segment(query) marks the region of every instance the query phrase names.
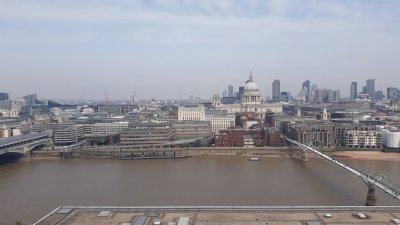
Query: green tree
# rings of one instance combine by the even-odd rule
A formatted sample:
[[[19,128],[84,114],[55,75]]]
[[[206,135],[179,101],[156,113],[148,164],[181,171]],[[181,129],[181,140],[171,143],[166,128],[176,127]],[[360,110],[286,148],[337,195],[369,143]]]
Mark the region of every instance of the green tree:
[[[17,220],[16,225],[27,225],[22,223],[23,222],[18,221]]]

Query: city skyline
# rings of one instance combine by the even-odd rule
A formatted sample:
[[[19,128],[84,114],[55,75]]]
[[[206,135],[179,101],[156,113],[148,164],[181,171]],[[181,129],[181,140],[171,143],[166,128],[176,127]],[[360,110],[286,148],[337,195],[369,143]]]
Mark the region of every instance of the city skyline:
[[[47,1],[1,1],[0,6],[0,41],[2,59],[0,91],[9,93],[13,97],[23,96],[29,93],[35,93],[44,98],[71,98],[80,99],[83,94],[87,99],[103,98],[106,89],[110,99],[129,99],[136,85],[136,99],[147,99],[153,96],[157,99],[185,99],[192,94],[209,100],[215,92],[221,94],[228,85],[233,85],[235,90],[245,82],[250,68],[264,98],[271,97],[271,83],[278,78],[281,83],[281,90],[288,91],[295,95],[300,91],[302,82],[309,80],[320,87],[339,89],[344,97],[349,96],[349,84],[356,80],[361,87],[370,78],[376,79],[375,89],[385,91],[387,87],[400,87],[400,82],[397,78],[399,69],[396,59],[400,57],[400,48],[397,43],[400,37],[400,29],[397,25],[400,17],[400,5],[395,1],[376,2],[372,1],[297,1],[293,2],[283,1],[245,1],[204,1],[200,2],[162,1],[132,2],[103,0],[67,3]]]
[[[296,98],[306,97],[306,87],[304,86],[307,82],[313,86],[309,94],[311,102],[311,95],[313,95],[319,90],[337,90],[342,93],[341,98],[354,100],[353,95],[354,93],[356,97],[360,94],[366,94],[370,95],[371,90],[367,90],[368,84],[372,79],[375,87],[375,79],[370,78],[361,82],[353,81],[349,83],[351,89],[345,88],[332,89],[329,87],[321,87],[309,80],[305,80],[298,91],[293,92],[286,90],[282,90],[280,87],[280,79],[275,79],[270,85],[270,94],[264,94],[261,90],[260,93],[262,98],[268,101],[271,100],[276,100],[273,95],[275,82],[278,82],[278,86],[280,90],[279,94],[286,93]],[[202,97],[197,95],[191,94],[188,96],[179,96],[179,98],[155,98],[155,96],[145,96],[142,98],[137,98],[136,93],[136,85],[130,96],[126,96],[110,98],[106,89],[98,96],[90,97],[86,97],[86,91],[84,91],[80,97],[72,95],[67,98],[39,96],[39,99],[45,100],[78,101],[118,101],[131,101],[133,97],[138,101],[159,100],[193,100],[192,98],[207,100],[212,100],[212,97]],[[218,92],[213,92],[212,95],[218,94],[222,97],[237,97],[240,93],[240,88],[244,86],[244,82],[243,84],[236,86],[230,84],[223,88]],[[38,92],[26,93],[20,96],[13,96],[12,93],[2,91],[1,95],[6,95],[10,99],[20,99],[33,94],[37,95]],[[373,89],[372,92],[379,91],[383,93],[384,97],[388,99],[387,92],[388,94],[389,89],[396,89],[398,88],[392,85],[381,89]],[[372,100],[375,96],[369,96]],[[353,86],[355,83],[355,90],[353,90]]]

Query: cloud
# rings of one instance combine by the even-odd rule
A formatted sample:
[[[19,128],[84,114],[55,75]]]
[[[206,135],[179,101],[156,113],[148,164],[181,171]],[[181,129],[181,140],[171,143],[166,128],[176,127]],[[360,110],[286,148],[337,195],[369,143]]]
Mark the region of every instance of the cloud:
[[[28,74],[37,71],[47,75],[61,71],[69,71],[68,66],[77,66],[72,77],[77,78],[88,72],[102,74],[105,70],[123,74],[125,70],[131,71],[136,69],[141,72],[150,65],[151,69],[146,71],[148,76],[142,78],[144,83],[151,83],[151,74],[166,74],[175,78],[190,71],[195,75],[203,74],[207,78],[214,79],[216,74],[235,73],[233,69],[247,71],[249,67],[256,71],[268,71],[275,74],[315,74],[331,72],[344,73],[346,69],[354,71],[365,68],[365,73],[383,68],[396,68],[396,63],[391,58],[398,58],[399,22],[400,13],[399,4],[394,1],[387,0],[378,3],[373,1],[321,0],[245,0],[145,0],[141,1],[119,0],[62,0],[58,1],[48,0],[35,1],[27,0],[1,0],[0,5],[0,57],[12,65],[19,61],[27,66],[26,70],[11,66],[0,68],[0,74]],[[56,65],[50,70],[37,67],[48,64]],[[121,79],[129,79],[129,75],[120,75]],[[220,78],[219,83],[223,82],[225,78]],[[266,84],[269,80],[260,80]],[[321,79],[315,75],[316,80]]]

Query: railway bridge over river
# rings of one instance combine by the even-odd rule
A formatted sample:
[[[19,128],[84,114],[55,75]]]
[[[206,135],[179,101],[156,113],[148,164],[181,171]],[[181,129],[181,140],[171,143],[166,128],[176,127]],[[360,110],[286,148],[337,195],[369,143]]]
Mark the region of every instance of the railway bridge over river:
[[[0,157],[5,157],[8,155],[18,155],[22,156],[36,148],[40,146],[42,146],[50,142],[50,138],[49,134],[45,133],[30,133],[32,134],[20,135],[6,138],[0,139]]]

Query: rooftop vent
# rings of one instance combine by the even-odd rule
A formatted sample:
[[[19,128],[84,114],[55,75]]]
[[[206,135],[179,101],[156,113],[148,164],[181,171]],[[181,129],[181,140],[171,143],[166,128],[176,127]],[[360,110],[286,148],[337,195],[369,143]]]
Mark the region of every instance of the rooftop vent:
[[[110,217],[112,213],[110,212],[112,211],[102,211],[96,215],[98,216],[96,217]]]
[[[69,208],[62,208],[60,209],[55,213],[58,214],[67,214],[71,212],[73,210]]]

